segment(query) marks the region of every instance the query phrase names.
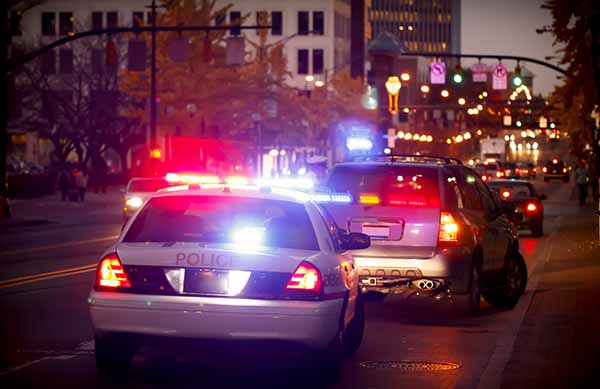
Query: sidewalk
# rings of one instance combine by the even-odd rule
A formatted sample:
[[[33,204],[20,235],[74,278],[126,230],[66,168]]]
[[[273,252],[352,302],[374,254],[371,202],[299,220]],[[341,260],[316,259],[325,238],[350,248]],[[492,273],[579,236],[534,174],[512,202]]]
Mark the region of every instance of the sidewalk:
[[[518,335],[511,358],[503,374],[502,388],[535,388],[540,387],[559,388],[584,387],[586,383],[600,382],[600,310],[597,305],[600,300],[600,244],[598,240],[598,220],[592,204],[580,209],[570,201],[558,232],[553,239],[551,253],[540,274],[540,280]]]
[[[12,218],[0,220],[0,231],[9,230],[52,223],[57,223],[70,222],[76,220],[80,220],[91,214],[120,215],[122,204],[122,194],[119,187],[109,187],[106,193],[96,193],[88,191],[83,202],[62,201],[59,193],[38,198],[26,199],[9,199],[9,203],[11,210]]]

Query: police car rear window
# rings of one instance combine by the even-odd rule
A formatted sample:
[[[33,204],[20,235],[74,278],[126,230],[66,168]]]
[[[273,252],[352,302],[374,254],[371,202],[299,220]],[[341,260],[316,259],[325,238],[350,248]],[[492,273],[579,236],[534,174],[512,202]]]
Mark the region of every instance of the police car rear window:
[[[142,180],[132,180],[129,187],[128,192],[155,192],[159,190],[168,186],[168,183],[163,179],[146,179]]]
[[[339,166],[335,168],[330,177],[328,183],[329,189],[336,192],[349,192],[355,201],[360,202],[361,195],[374,195],[379,196],[381,205],[412,206],[429,206],[436,207],[440,205],[440,199],[438,179],[438,170],[433,168],[414,166],[381,166],[358,165],[354,166]]]
[[[170,196],[152,198],[134,221],[123,242],[193,242],[211,244],[246,244],[250,246],[261,246],[292,249],[319,250],[318,242],[310,219],[303,205],[284,201],[222,196]]]

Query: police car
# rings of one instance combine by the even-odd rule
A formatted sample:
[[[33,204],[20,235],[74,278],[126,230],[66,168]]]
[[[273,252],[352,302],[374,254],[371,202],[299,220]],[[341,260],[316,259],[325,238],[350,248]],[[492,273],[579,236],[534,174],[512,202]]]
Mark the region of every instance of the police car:
[[[345,197],[332,194],[313,195],[282,188],[261,188],[249,185],[236,186],[217,184],[168,187],[153,194],[126,224],[117,242],[104,253],[98,264],[96,280],[88,300],[95,336],[95,353],[98,370],[109,374],[125,371],[138,349],[159,338],[241,341],[282,341],[314,352],[336,366],[342,356],[356,352],[362,340],[365,319],[353,256],[346,251],[367,248],[371,242],[367,234],[342,232],[320,206],[317,201],[346,201]]]

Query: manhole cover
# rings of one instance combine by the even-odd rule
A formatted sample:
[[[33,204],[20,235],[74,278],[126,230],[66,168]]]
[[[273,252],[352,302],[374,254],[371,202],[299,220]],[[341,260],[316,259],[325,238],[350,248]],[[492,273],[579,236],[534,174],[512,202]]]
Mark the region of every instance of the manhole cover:
[[[460,368],[459,364],[444,362],[416,361],[366,361],[360,363],[360,367],[364,368],[379,369],[394,369],[404,371],[439,371],[452,370]]]

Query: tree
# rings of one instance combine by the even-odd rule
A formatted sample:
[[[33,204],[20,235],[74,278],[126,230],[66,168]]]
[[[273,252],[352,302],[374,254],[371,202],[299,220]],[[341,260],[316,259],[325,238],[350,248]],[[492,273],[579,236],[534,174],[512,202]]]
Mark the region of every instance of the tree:
[[[555,39],[555,44],[565,46],[559,51],[562,55],[561,64],[566,65],[569,77],[564,78],[564,84],[556,89],[550,98],[554,108],[553,113],[559,121],[575,126],[570,128],[571,138],[574,142],[575,153],[581,155],[583,151],[582,147],[587,143],[591,145],[595,159],[595,170],[600,172],[600,153],[598,147],[598,132],[590,118],[594,106],[600,103],[600,3],[594,0],[547,0],[542,8],[549,9],[553,17],[553,21],[551,30]]]

